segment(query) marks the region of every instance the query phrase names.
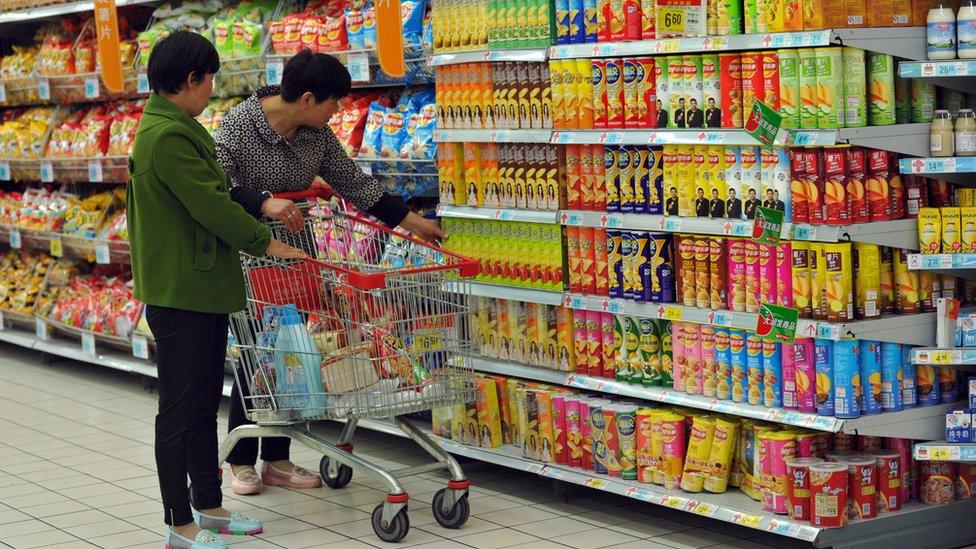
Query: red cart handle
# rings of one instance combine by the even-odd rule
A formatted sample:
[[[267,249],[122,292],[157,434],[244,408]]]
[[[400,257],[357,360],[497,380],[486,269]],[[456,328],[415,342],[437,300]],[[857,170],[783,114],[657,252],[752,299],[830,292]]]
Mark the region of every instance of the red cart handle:
[[[303,191],[280,193],[275,193],[272,197],[277,199],[298,200],[316,198],[321,198],[325,200],[331,199],[334,195],[334,193],[330,187],[315,186]]]

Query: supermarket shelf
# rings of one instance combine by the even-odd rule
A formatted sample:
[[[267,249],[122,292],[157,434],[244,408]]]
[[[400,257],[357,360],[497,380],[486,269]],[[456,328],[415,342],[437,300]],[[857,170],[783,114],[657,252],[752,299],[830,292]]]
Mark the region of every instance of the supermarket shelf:
[[[0,24],[18,23],[60,16],[68,14],[93,11],[94,7],[94,2],[90,1],[82,1],[15,11],[4,13],[0,13]],[[116,6],[120,7],[130,5],[161,3],[161,0],[116,0]]]
[[[976,367],[976,349],[968,348],[947,349],[927,348],[916,348],[911,350],[910,360],[914,364],[930,365],[950,367]]]
[[[944,61],[902,61],[899,65],[899,76],[906,78],[923,78],[929,83],[948,88],[969,93],[976,91],[976,85],[971,78],[965,77],[976,75],[976,61],[956,60],[948,60]]]
[[[940,547],[959,546],[976,540],[976,523],[969,519],[976,508],[976,500],[964,500],[941,506],[934,506],[911,502],[898,511],[880,514],[876,519],[854,522],[841,529],[817,528],[806,522],[791,521],[788,517],[760,511],[760,504],[735,489],[722,494],[700,493],[695,494],[601,475],[556,464],[546,464],[526,459],[518,448],[508,445],[497,448],[483,448],[464,445],[446,438],[431,435],[433,441],[449,453],[514,469],[638,500],[783,536],[810,542],[816,547],[850,548],[885,547],[891,549],[931,547],[934,539]],[[405,435],[388,421],[362,420],[357,424],[364,428],[398,436]],[[417,423],[420,429],[430,434],[429,426]]]
[[[963,444],[952,443],[952,444],[942,441],[934,441],[930,442],[923,442],[914,444],[914,460],[926,461],[976,462],[976,444],[967,443]]]
[[[440,66],[464,63],[481,62],[512,61],[539,62],[547,60],[548,48],[530,48],[528,49],[494,50],[482,50],[447,53],[436,53],[429,58],[428,64],[432,66]]]
[[[554,211],[475,207],[442,205],[437,206],[437,216],[444,217],[489,220],[526,222],[548,224],[555,224],[558,212]]]
[[[925,254],[917,253],[907,255],[909,270],[921,270],[972,279],[976,278],[976,254],[969,253],[951,254]]]
[[[567,210],[560,213],[559,220],[562,225],[627,230],[654,231],[740,237],[751,237],[753,222],[749,220],[718,219],[640,214],[611,214],[599,212]],[[906,249],[918,249],[917,222],[914,218],[841,226],[813,225],[805,224],[784,224],[781,238],[786,239],[819,242],[837,242],[850,241],[881,244]]]
[[[621,42],[560,45],[550,48],[549,59],[558,59],[602,57],[620,57],[644,55],[770,49],[839,45],[851,46],[884,53],[907,59],[925,59],[925,27],[893,27],[888,28],[840,29],[760,34],[749,34],[648,40]]]
[[[973,186],[974,180],[971,174],[976,173],[976,157],[949,157],[947,158],[903,158],[899,160],[899,169],[902,174],[913,174],[929,176],[959,184]]]
[[[789,140],[783,145],[808,146],[857,145],[888,150],[910,155],[921,156],[928,154],[930,125],[926,123],[915,123],[886,126],[875,126],[859,128],[812,130],[787,130]],[[596,130],[554,131],[552,137],[553,144],[659,145],[678,144],[732,145],[757,146],[757,140],[742,129],[669,129],[665,130],[645,129],[640,130]]]
[[[509,143],[550,143],[552,130],[544,130],[498,129],[497,130],[477,129],[470,130],[465,129],[440,129],[434,131],[434,142],[486,142]]]
[[[698,395],[691,395],[663,387],[648,387],[580,374],[563,372],[486,358],[476,357],[471,359],[472,367],[478,372],[517,377],[542,382],[660,403],[687,407],[822,431],[923,439],[927,440],[944,436],[944,423],[936,418],[944,418],[946,410],[960,406],[960,402],[941,405],[909,409],[904,411],[865,416],[854,419],[842,419],[797,411],[753,405]]]
[[[478,282],[465,282],[464,286],[468,291],[468,295],[501,299],[510,299],[518,301],[551,305],[560,305],[563,301],[563,294],[559,292],[546,290]],[[458,284],[449,282],[444,285],[445,291],[458,293],[463,290]]]

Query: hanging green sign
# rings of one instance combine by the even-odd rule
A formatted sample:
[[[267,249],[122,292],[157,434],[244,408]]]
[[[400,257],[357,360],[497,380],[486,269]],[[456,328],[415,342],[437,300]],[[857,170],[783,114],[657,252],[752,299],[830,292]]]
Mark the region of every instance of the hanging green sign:
[[[763,303],[761,303],[759,308],[756,334],[764,339],[780,342],[790,343],[794,341],[798,320],[798,309]]]
[[[760,243],[771,245],[777,245],[780,241],[783,223],[784,212],[778,210],[762,207],[757,207],[753,226],[752,235],[753,239]]]
[[[745,123],[744,130],[760,143],[765,146],[772,146],[780,129],[782,121],[782,117],[779,113],[768,106],[761,101],[755,100],[751,111]]]

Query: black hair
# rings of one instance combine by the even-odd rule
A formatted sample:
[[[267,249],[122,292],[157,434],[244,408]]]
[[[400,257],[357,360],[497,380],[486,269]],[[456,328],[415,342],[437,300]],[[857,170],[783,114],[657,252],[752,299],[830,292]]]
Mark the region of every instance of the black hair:
[[[330,55],[322,53],[313,53],[306,48],[292,57],[285,66],[282,77],[281,88],[281,96],[284,101],[290,103],[299,99],[307,92],[311,93],[319,103],[331,99],[339,99],[349,94],[352,84],[351,77],[346,67],[337,59]]]
[[[200,34],[181,30],[174,32],[156,44],[152,50],[148,61],[147,74],[150,88],[156,93],[174,94],[185,88],[188,76],[198,81],[208,74],[216,74],[220,67],[219,55],[213,44]]]

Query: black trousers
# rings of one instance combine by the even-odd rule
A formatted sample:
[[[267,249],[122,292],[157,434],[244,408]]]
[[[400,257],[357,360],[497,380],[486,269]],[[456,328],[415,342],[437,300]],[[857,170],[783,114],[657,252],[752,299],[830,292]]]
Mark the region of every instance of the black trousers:
[[[157,360],[159,405],[155,423],[155,454],[166,525],[179,526],[192,522],[188,477],[192,487],[192,502],[197,509],[212,509],[222,505],[218,458],[217,417],[222,392],[229,320],[227,314],[210,314],[147,305],[146,317],[155,339]]]
[[[265,461],[278,461],[289,460],[291,440],[287,437],[266,437],[262,438],[250,438],[239,440],[226,460],[230,465],[241,466],[254,466],[257,460],[259,439],[261,443],[261,459]],[[246,398],[250,396],[248,386],[242,386],[235,381],[231,397],[228,424],[228,432],[239,426],[254,423],[247,419],[242,400],[241,394]]]

